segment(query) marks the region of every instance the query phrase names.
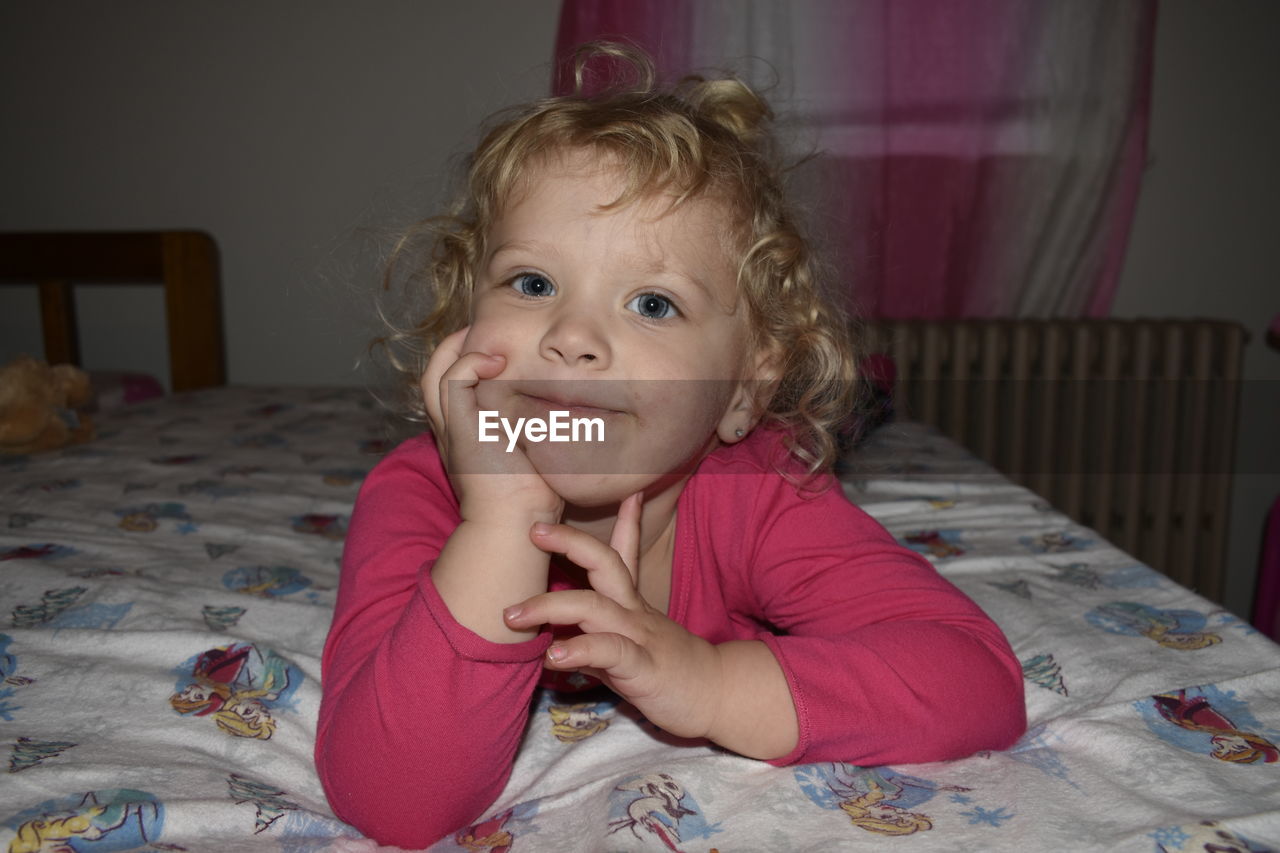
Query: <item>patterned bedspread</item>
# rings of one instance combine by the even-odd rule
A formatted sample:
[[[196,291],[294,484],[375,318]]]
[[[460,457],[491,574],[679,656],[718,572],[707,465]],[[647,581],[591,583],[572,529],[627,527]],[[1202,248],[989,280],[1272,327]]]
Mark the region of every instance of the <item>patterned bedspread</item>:
[[[926,428],[906,423],[882,428],[843,472],[847,493],[911,547],[924,553],[1004,628],[1023,664],[1031,730],[1013,749],[948,763],[877,767],[825,763],[778,769],[703,745],[674,743],[608,694],[539,697],[510,785],[486,818],[436,846],[443,851],[753,851],[902,850],[1263,850],[1280,848],[1280,648],[1231,615],[1138,563]],[[377,408],[358,390],[218,389],[104,414],[99,438],[89,445],[37,457],[0,460],[0,839],[10,851],[243,850],[369,850],[376,846],[331,815],[311,763],[319,690],[319,657],[333,604],[345,524],[362,478],[388,445]]]

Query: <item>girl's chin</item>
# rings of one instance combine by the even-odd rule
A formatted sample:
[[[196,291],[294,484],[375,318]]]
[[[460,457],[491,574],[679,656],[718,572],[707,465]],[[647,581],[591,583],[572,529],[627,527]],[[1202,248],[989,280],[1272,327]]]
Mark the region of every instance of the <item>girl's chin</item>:
[[[626,498],[638,492],[645,492],[649,500],[685,479],[685,475],[678,471],[664,474],[656,472],[604,473],[575,473],[563,471],[548,473],[539,470],[540,475],[550,488],[570,506],[585,510],[598,509],[614,509]]]
[[[568,504],[582,508],[590,508],[615,506],[630,495],[647,487],[653,479],[631,475],[602,474],[554,473],[541,475],[548,486]]]

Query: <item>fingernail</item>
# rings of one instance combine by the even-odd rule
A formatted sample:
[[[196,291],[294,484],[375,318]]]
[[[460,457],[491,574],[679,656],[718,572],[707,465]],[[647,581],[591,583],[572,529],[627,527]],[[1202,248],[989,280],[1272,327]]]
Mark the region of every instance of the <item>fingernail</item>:
[[[553,644],[548,649],[546,653],[547,657],[552,661],[557,662],[564,660],[567,655],[567,650],[562,646],[558,644]]]
[[[503,614],[504,619],[509,622],[514,621],[520,617],[523,611],[522,607],[515,605],[504,609]]]
[[[534,536],[545,536],[551,533],[552,527],[551,525],[544,522],[535,522],[532,531]]]

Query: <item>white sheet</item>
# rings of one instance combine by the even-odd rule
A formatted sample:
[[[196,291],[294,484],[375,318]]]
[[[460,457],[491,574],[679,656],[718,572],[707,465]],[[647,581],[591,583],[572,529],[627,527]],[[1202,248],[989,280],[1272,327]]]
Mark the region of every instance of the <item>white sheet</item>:
[[[847,492],[902,540],[923,551],[1004,628],[1024,665],[1031,730],[1014,749],[949,763],[881,768],[826,764],[777,769],[702,745],[674,744],[611,697],[539,697],[511,783],[485,820],[436,846],[440,850],[588,850],[781,851],[883,849],[890,833],[901,850],[1204,850],[1207,842],[1242,851],[1280,847],[1280,649],[1233,616],[1141,565],[924,427],[896,424],[881,430],[844,475]],[[360,480],[386,446],[378,414],[359,391],[220,389],[104,415],[101,438],[86,447],[0,463],[0,731],[9,759],[0,779],[0,841],[12,850],[366,850],[375,846],[331,816],[310,761],[320,689],[318,660],[337,583],[341,538]]]

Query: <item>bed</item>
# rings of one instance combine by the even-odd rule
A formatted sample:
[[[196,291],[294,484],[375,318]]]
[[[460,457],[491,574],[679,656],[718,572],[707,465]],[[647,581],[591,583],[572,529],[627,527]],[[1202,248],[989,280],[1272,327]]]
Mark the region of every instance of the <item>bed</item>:
[[[906,545],[921,552],[1001,624],[1023,664],[1030,729],[1014,748],[947,763],[867,768],[837,762],[778,769],[703,745],[673,743],[608,695],[538,695],[511,783],[486,816],[435,846],[442,851],[680,850],[685,851],[954,850],[1280,850],[1280,648],[1221,607],[1144,564],[979,459],[935,426],[900,417],[874,431],[839,468],[844,490]],[[0,458],[0,729],[8,756],[0,782],[0,840],[10,851],[239,850],[371,850],[377,846],[332,816],[311,763],[320,687],[319,657],[335,595],[344,528],[362,479],[398,434],[365,390],[346,388],[247,388],[210,385],[99,414],[93,442],[35,456]]]

